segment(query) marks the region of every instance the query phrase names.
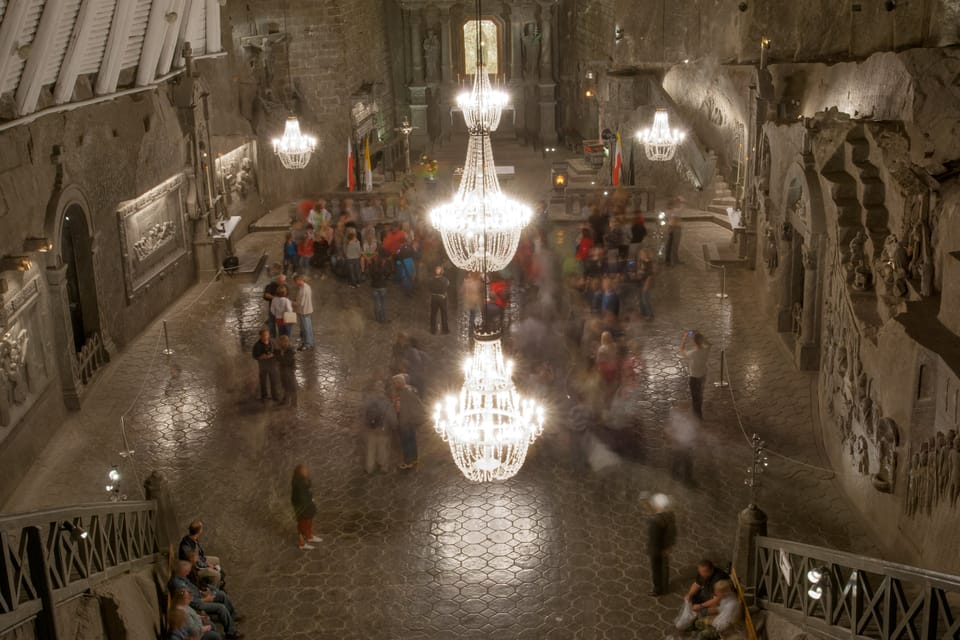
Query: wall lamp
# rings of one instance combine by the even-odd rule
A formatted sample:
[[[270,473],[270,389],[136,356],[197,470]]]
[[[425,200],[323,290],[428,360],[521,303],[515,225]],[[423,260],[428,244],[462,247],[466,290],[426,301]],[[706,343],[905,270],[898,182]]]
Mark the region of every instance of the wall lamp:
[[[24,242],[24,251],[29,253],[32,252],[46,253],[53,249],[53,244],[48,238],[40,237],[27,237]]]
[[[61,530],[69,533],[73,541],[76,542],[82,539],[88,539],[89,533],[84,528],[69,521],[64,521],[61,525]]]
[[[807,594],[811,599],[818,600],[822,598],[825,586],[829,586],[828,573],[828,569],[825,565],[811,569],[807,572],[806,576],[811,585],[808,590]]]
[[[595,96],[595,92],[591,89],[586,89],[584,92],[584,96],[588,98],[591,98]]]
[[[0,260],[0,271],[10,271],[27,272],[32,266],[32,262],[28,256],[3,256]]]

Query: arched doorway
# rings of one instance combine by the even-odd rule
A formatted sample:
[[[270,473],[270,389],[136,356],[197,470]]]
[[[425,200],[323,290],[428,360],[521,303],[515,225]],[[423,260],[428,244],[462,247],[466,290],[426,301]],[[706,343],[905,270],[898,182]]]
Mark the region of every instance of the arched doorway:
[[[91,234],[87,222],[85,213],[79,204],[74,203],[65,210],[63,217],[58,245],[60,254],[60,263],[65,269],[65,280],[66,298],[72,335],[72,343],[76,352],[80,353],[89,339],[99,333],[100,321],[95,279]]]

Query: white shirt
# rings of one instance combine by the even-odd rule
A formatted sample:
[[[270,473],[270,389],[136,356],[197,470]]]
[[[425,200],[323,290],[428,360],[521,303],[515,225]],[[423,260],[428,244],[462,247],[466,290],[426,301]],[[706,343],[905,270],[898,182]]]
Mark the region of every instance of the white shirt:
[[[696,378],[704,378],[707,374],[707,367],[709,352],[709,346],[699,348],[694,346],[686,350],[686,358],[688,370],[688,376]]]
[[[718,613],[714,619],[712,624],[717,631],[721,632],[725,631],[735,624],[739,620],[741,613],[741,609],[739,600],[736,595],[731,594],[720,599],[718,603]]]
[[[313,313],[312,288],[305,281],[299,288],[296,301],[298,312],[303,315],[309,315]]]

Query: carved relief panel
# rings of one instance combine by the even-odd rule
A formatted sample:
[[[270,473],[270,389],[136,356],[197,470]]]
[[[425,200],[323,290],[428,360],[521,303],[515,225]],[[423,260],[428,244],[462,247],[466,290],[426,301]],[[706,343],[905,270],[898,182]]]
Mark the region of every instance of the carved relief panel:
[[[14,426],[30,409],[45,389],[49,380],[48,364],[42,341],[42,322],[37,303],[40,296],[40,277],[32,270],[25,273],[26,281],[23,286],[4,296],[0,314],[0,441],[9,433],[8,428]]]
[[[184,209],[183,196],[184,176],[179,174],[139,197],[121,204],[118,211],[122,255],[127,296],[129,301],[154,279],[169,269],[188,253],[184,229],[183,215]]]

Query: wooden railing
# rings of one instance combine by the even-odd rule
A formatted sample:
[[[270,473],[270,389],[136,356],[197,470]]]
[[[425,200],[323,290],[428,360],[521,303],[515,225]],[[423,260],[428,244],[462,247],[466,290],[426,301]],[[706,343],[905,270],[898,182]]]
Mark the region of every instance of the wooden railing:
[[[20,625],[33,621],[43,637],[55,637],[54,608],[60,603],[84,592],[103,580],[153,562],[158,551],[155,523],[156,507],[154,502],[139,501],[96,504],[22,514],[0,516],[0,637]]]
[[[100,332],[96,332],[87,337],[86,341],[77,354],[77,358],[78,374],[81,384],[85,385],[92,380],[97,370],[109,361],[109,356],[103,342],[102,336]]]
[[[774,538],[758,537],[757,543],[758,554],[756,584],[756,595],[759,606],[796,624],[829,636],[859,639],[897,640],[902,639],[927,640],[960,638],[960,577]],[[808,571],[825,569],[819,583],[815,585],[808,578]],[[809,592],[813,586],[820,586],[820,598],[814,598]]]

